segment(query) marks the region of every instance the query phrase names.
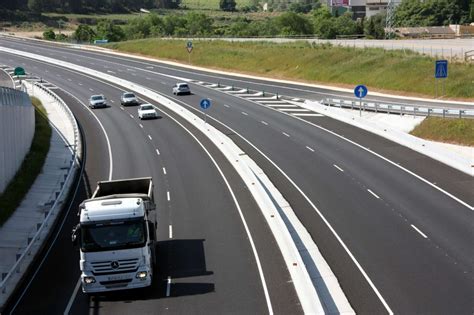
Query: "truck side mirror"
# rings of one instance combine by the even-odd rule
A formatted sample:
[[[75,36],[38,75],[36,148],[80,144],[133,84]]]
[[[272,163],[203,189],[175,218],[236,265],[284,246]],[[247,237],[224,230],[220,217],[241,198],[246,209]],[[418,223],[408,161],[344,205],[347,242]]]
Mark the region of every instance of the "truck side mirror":
[[[79,239],[81,231],[80,226],[80,224],[78,224],[72,229],[71,238],[71,239],[73,246],[77,246],[78,244]]]
[[[155,241],[156,237],[155,236],[155,226],[153,222],[149,221],[147,221],[148,226],[149,238],[150,240]]]

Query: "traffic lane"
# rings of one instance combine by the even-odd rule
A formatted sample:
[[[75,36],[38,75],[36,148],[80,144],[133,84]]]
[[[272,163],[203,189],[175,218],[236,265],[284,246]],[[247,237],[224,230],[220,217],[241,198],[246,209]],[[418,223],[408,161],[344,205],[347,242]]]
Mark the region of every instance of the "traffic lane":
[[[82,134],[84,158],[81,162],[85,168],[81,178],[77,179],[79,187],[76,195],[71,191],[69,203],[65,203],[65,208],[58,220],[58,224],[54,229],[50,240],[45,243],[45,247],[27,275],[25,280],[11,300],[5,311],[6,315],[13,311],[13,314],[58,314],[63,312],[68,302],[69,296],[73,291],[80,273],[78,268],[79,256],[71,244],[70,231],[77,223],[77,210],[80,203],[90,195],[90,182],[99,179],[103,176],[107,176],[108,168],[97,168],[98,161],[107,165],[108,159],[101,159],[102,154],[107,156],[107,152],[101,152],[103,141],[100,128],[95,122],[88,119],[82,119],[84,113],[80,108],[80,104],[68,94],[61,94],[60,90],[55,91],[62,97],[80,121],[84,121],[80,125]],[[53,243],[54,238],[58,233],[58,239]],[[44,263],[39,267],[38,265],[44,258]],[[18,303],[17,307],[13,310],[13,306]],[[45,295],[45,287],[49,288]],[[36,276],[32,275],[38,270]],[[49,254],[45,253],[50,249]]]
[[[261,128],[254,128],[252,131],[251,125],[247,125],[243,126],[244,125],[246,121],[244,116],[239,116],[238,112],[237,114],[235,114],[239,117],[233,119],[234,121],[238,120],[238,123],[235,124],[240,126],[235,126],[236,129],[240,129],[238,127],[242,130],[244,130],[253,135],[261,135],[265,133],[262,130],[270,129],[265,126],[267,125],[259,124],[256,120],[253,125],[253,126],[257,125]],[[281,159],[282,163],[276,163],[280,165],[286,160],[287,161],[294,161],[296,158],[296,156],[299,157],[298,161],[300,162],[300,159],[302,155],[303,157],[305,153],[301,151],[303,147],[302,143],[311,143],[309,138],[305,141],[300,141],[301,136],[296,136],[299,145],[300,151],[300,152],[294,154],[295,156],[288,156],[287,158],[283,158]],[[281,157],[282,155],[281,150],[284,149],[285,151],[292,152],[297,152],[299,151],[295,148],[288,148],[288,145],[279,142],[274,145],[275,150],[279,150],[277,154],[277,152],[274,153],[269,156],[277,156]],[[313,147],[320,152],[327,152],[323,149],[327,149],[327,145],[321,145],[321,143],[325,143],[323,141],[319,141],[320,139],[317,140],[312,143],[314,143]],[[272,134],[274,135],[268,135],[263,141],[262,139],[262,143],[257,144],[257,147],[262,148],[264,147],[264,143],[270,139],[279,139],[278,135]],[[305,174],[306,178],[324,178],[324,176],[318,176],[318,173],[313,176],[310,175],[306,172],[310,165],[308,165],[308,168],[304,167],[302,167],[298,162],[298,166],[302,169],[304,169],[306,173]],[[320,200],[320,199],[324,200],[329,198],[326,198],[323,197],[328,195],[324,192],[315,200]],[[216,112],[222,109],[223,108],[219,106],[218,102],[215,107],[214,106]],[[270,122],[269,126],[274,126],[278,124],[272,122],[268,119],[265,121]],[[324,167],[327,168],[328,166],[333,169],[337,172],[340,172],[335,168],[334,168],[333,164],[329,164],[330,165]],[[357,157],[357,158],[350,159],[348,160],[358,161],[364,158],[362,158]],[[463,244],[466,244],[466,239],[469,240],[469,235],[463,234],[468,237],[464,239]],[[332,175],[328,175],[327,178],[331,178],[335,175],[333,173]],[[331,157],[330,161],[334,161],[334,157]],[[311,183],[312,182],[308,183],[308,187],[311,187]],[[294,135],[293,133],[291,139],[295,139]],[[345,152],[341,155],[347,154],[351,153]],[[399,172],[398,168],[394,171]],[[233,120],[231,119],[227,119],[226,121]],[[280,133],[280,137],[285,138],[281,135]],[[322,186],[326,183],[321,183]],[[378,187],[378,184],[373,186]],[[388,221],[392,221],[391,218],[390,220],[386,220]],[[251,113],[251,110],[247,112]],[[336,158],[338,154],[336,154]],[[313,185],[314,187],[314,183],[313,181]],[[337,185],[336,188],[334,189],[337,189]],[[324,138],[321,139],[324,140]],[[318,143],[318,145],[315,144]],[[407,227],[406,224],[405,227]],[[466,229],[469,230],[469,228]],[[251,117],[253,116],[248,116]],[[458,221],[457,224],[459,223]],[[452,237],[451,240],[452,242]]]
[[[212,311],[216,313],[241,312],[251,312],[251,307],[244,310],[245,304],[236,299],[235,294],[248,295],[245,299],[258,301],[260,294],[256,295],[248,288],[260,285],[258,275],[243,276],[253,270],[246,265],[253,259],[250,253],[245,254],[249,249],[235,243],[234,239],[240,235],[245,236],[241,225],[235,223],[241,221],[237,211],[232,207],[216,209],[208,205],[215,203],[219,195],[225,196],[219,189],[204,185],[202,179],[212,175],[193,154],[199,151],[199,146],[189,137],[181,137],[185,142],[177,143],[167,140],[173,138],[172,129],[166,128],[165,124],[174,124],[168,115],[178,120],[200,140],[221,167],[235,194],[254,239],[265,277],[274,311],[278,313],[289,313],[296,314],[301,312],[298,299],[281,254],[265,221],[247,188],[242,183],[240,178],[231,165],[209,139],[168,109],[157,104],[164,118],[159,120],[142,121],[144,132],[150,133],[161,149],[161,154],[174,161],[183,160],[180,164],[176,163],[164,171],[169,175],[169,186],[184,188],[178,196],[172,194],[171,198],[174,210],[170,222],[176,222],[176,218],[184,218],[173,225],[173,235],[180,235],[179,238],[191,239],[204,235],[195,227],[210,226],[207,230],[209,235],[204,243],[206,251],[207,265],[212,266],[213,274],[217,296],[208,302],[213,304]],[[194,191],[201,204],[189,203],[179,196],[194,192],[184,189],[186,183],[197,188]],[[186,165],[190,166],[187,174],[180,172]],[[232,295],[234,303],[223,302]],[[125,107],[126,112],[134,112],[134,107]],[[203,303],[204,297],[196,298],[196,303]],[[218,187],[224,187],[225,183],[219,180]],[[187,212],[196,213],[197,217],[190,216]],[[178,259],[176,263],[181,266],[180,262],[187,259]],[[174,281],[170,293],[174,293]],[[187,279],[177,279],[181,282]],[[234,271],[229,273],[229,268]],[[144,101],[151,101],[145,98]]]
[[[8,39],[2,39],[2,43],[7,47],[18,49],[26,49],[36,53],[45,53],[49,56],[67,61],[78,63],[85,66],[116,68],[121,64],[127,67],[133,67],[142,68],[145,72],[147,67],[153,67],[153,71],[159,68],[159,72],[168,75],[176,75],[195,80],[214,83],[220,83],[224,85],[233,86],[240,88],[249,88],[255,90],[298,98],[302,98],[312,100],[319,100],[323,97],[337,98],[342,97],[356,100],[352,91],[336,91],[321,87],[311,87],[294,83],[285,83],[272,81],[272,77],[267,80],[237,77],[230,72],[225,72],[222,74],[211,73],[201,70],[190,69],[174,65],[163,64],[157,61],[142,61],[130,57],[116,56],[84,50],[79,51],[73,48],[56,47],[51,48],[50,44],[25,42]],[[445,104],[440,104],[419,100],[402,100],[387,96],[373,96],[369,95],[365,100],[366,101],[412,104],[433,108],[456,107],[454,108],[472,109],[471,105]],[[83,56],[95,61],[88,61],[83,64]],[[99,60],[110,62],[110,65],[105,65]],[[67,54],[70,57],[63,57]]]
[[[69,82],[69,77],[68,80],[63,80],[61,81],[68,82]],[[57,74],[56,75],[57,77]],[[62,76],[62,75],[61,74],[61,76]],[[280,285],[280,287],[281,287],[281,286]],[[291,304],[290,303],[290,305],[291,305]]]

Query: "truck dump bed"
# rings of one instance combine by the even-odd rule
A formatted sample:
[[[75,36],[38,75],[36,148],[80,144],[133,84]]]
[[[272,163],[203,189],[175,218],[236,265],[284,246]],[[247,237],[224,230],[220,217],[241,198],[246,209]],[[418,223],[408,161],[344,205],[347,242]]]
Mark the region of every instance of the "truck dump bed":
[[[127,195],[131,196],[136,195],[142,197],[148,197],[150,201],[153,201],[153,185],[151,177],[146,177],[144,178],[139,178],[119,180],[105,181],[100,181],[91,199],[94,199],[107,196]]]

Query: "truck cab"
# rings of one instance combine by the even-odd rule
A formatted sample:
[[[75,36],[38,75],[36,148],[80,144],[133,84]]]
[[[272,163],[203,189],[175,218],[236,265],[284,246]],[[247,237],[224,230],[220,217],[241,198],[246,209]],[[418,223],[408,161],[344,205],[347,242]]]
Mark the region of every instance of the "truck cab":
[[[153,187],[151,178],[142,178],[114,181],[99,182],[96,190],[91,198],[84,201],[80,206],[80,221],[78,225],[73,231],[73,242],[79,245],[80,251],[80,263],[82,290],[86,293],[96,293],[108,291],[146,287],[152,284],[155,260],[156,224],[155,206],[153,200]]]

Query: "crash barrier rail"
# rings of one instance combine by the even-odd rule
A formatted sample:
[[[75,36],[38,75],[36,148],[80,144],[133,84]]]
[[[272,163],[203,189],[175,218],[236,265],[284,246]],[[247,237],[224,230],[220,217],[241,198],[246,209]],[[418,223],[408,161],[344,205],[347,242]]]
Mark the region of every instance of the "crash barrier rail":
[[[18,280],[14,275],[24,273],[32,259],[27,259],[35,256],[45,239],[49,236],[50,228],[53,224],[52,219],[59,212],[66,197],[79,164],[79,159],[81,152],[80,134],[77,122],[73,114],[64,101],[53,92],[39,83],[31,83],[33,91],[37,88],[50,95],[58,106],[66,115],[74,130],[74,143],[69,145],[72,154],[67,172],[64,176],[64,180],[60,181],[60,189],[53,194],[53,199],[43,206],[50,208],[45,210],[45,217],[43,221],[37,224],[37,230],[33,237],[28,238],[27,245],[22,252],[17,254],[15,263],[10,270],[10,271],[1,275],[0,290],[2,296],[0,300],[4,300],[5,296],[13,291],[17,284]],[[63,135],[56,129],[64,140],[66,141]],[[24,82],[22,88],[27,89]]]
[[[327,98],[322,100],[321,99],[321,104],[328,106],[333,106],[343,108],[349,108],[355,110],[377,112],[392,114],[422,116],[437,116],[455,118],[474,118],[474,105],[472,109],[452,109],[435,107],[417,106],[406,104],[389,104],[381,102],[367,101],[361,101]]]
[[[28,152],[34,135],[35,127],[35,123],[34,108],[27,93],[10,88],[4,87],[0,87],[0,133],[3,137],[0,137],[0,152],[4,152],[0,157],[0,194],[4,191],[10,181],[19,169],[24,158]]]
[[[474,62],[474,50],[469,50],[471,51],[466,51],[465,54],[465,61]]]

